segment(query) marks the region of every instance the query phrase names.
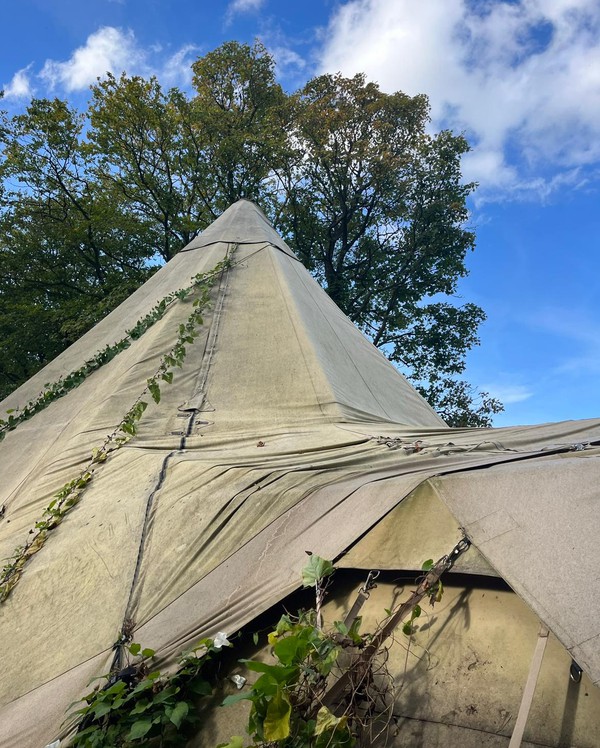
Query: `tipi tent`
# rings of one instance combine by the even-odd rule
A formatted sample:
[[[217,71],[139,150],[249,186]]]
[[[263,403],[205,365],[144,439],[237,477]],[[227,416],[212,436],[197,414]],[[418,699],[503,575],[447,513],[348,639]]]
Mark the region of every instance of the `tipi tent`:
[[[419,660],[398,717],[406,720],[401,745],[508,745],[540,620],[552,633],[549,671],[539,679],[544,696],[531,720],[535,745],[600,745],[600,640],[598,505],[600,497],[600,420],[500,429],[449,429],[408,383],[335,306],[253,204],[243,200],[233,206],[111,314],[1,404],[0,411],[23,408],[50,384],[82,366],[97,352],[123,338],[161,300],[190,285],[190,277],[219,268],[199,333],[157,404],[150,401],[133,437],[96,466],[75,507],[30,556],[0,608],[0,747],[41,747],[58,738],[68,705],[82,696],[90,679],[109,670],[124,626],[166,666],[199,637],[236,631],[296,590],[307,548],[350,569],[418,570],[426,557],[445,554],[465,531],[474,545],[457,566],[462,580],[438,617],[446,631],[433,635],[444,644],[434,664]],[[194,293],[173,302],[155,324],[64,396],[7,432],[0,446],[0,559],[27,545],[30,532],[60,489],[82,474],[93,452],[135,406],[193,313]],[[584,680],[575,696],[567,679],[571,656],[584,668]],[[498,575],[518,594],[485,586]],[[382,608],[393,584],[378,587]]]

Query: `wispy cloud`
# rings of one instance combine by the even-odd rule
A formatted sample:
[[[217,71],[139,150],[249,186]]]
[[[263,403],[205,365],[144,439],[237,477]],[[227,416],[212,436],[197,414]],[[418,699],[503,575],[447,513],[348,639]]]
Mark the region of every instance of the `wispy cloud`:
[[[589,308],[574,309],[574,308],[551,307],[542,310],[528,321],[535,328],[548,332],[563,340],[560,351],[568,351],[556,365],[554,369],[554,374],[576,373],[580,375],[600,374],[600,338],[598,334],[600,327],[600,319],[595,318]],[[568,348],[564,347],[567,342]]]
[[[265,0],[232,0],[226,9],[225,20],[226,24],[231,23],[236,16],[241,14],[254,13],[258,12],[265,5]]]
[[[499,196],[513,190],[543,196],[558,188],[564,180],[600,160],[600,6],[596,0],[492,0],[477,5],[469,0],[415,3],[410,0],[353,0],[341,5],[332,17],[321,55],[321,70],[349,74],[363,71],[388,91],[403,90],[410,94],[425,93],[430,97],[435,127],[447,126],[466,131],[476,148],[465,161],[465,175],[481,182],[484,189]]]
[[[192,78],[191,64],[196,59],[200,52],[200,47],[192,44],[187,44],[180,49],[166,60],[162,67],[159,75],[159,79],[162,84],[167,86],[184,85],[190,85]]]
[[[478,389],[482,391],[487,392],[494,397],[499,399],[505,405],[524,401],[532,397],[534,393],[530,388],[523,385],[514,385],[491,382],[479,385]]]
[[[29,77],[31,65],[16,72],[13,77],[10,83],[4,85],[3,88],[5,99],[22,99],[31,98],[33,91]]]

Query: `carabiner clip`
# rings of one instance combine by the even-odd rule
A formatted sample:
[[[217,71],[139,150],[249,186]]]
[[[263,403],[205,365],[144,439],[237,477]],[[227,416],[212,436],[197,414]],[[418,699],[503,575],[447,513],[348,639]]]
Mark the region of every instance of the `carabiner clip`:
[[[365,583],[361,589],[362,592],[367,594],[373,589],[377,587],[375,581],[380,575],[380,570],[371,570],[368,574]]]

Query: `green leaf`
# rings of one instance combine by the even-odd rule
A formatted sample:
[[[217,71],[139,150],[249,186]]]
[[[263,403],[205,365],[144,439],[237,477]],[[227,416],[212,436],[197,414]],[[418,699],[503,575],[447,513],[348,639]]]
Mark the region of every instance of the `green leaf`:
[[[112,703],[109,701],[102,701],[97,703],[93,707],[93,712],[96,718],[100,718],[110,712],[112,708]]]
[[[434,563],[433,559],[429,559],[424,562],[423,563],[421,569],[424,571],[428,571],[432,569],[434,565]]]
[[[187,715],[189,711],[189,706],[187,702],[181,701],[175,705],[173,710],[170,715],[170,721],[174,724],[177,729],[179,729],[183,720]]]
[[[132,643],[128,648],[130,653],[134,656],[136,656],[140,653],[141,649],[141,645],[138,643]]]
[[[147,380],[148,389],[153,399],[157,405],[160,401],[161,397],[160,389],[156,379],[152,378]]]
[[[259,641],[259,636],[258,632],[254,632],[253,635],[253,641],[254,645],[257,645]]]
[[[120,427],[122,431],[131,435],[131,436],[135,436],[136,432],[136,428],[135,427],[132,423],[127,421],[123,421]]]
[[[217,746],[217,748],[243,748],[244,741],[242,737],[238,736],[233,736],[228,743],[222,743]]]
[[[136,715],[144,712],[151,706],[151,702],[145,699],[142,699],[138,701],[130,712],[131,715]]]
[[[291,665],[296,658],[297,654],[303,643],[301,642],[297,636],[286,636],[277,641],[273,648],[273,652],[283,665]]]
[[[362,616],[357,616],[353,622],[349,631],[348,630],[348,635],[356,645],[361,642],[361,637],[359,632],[362,621]]]
[[[276,682],[281,683],[288,681],[297,671],[297,667],[293,666],[289,666],[273,665],[257,661],[241,659],[239,662],[245,664],[248,669],[252,671],[266,674],[272,677]]]
[[[413,627],[411,622],[407,622],[403,625],[402,629],[403,633],[407,636],[411,636],[413,632]]]
[[[149,731],[152,727],[152,720],[147,719],[136,721],[132,726],[127,739],[130,740],[135,740],[144,737]]]
[[[320,735],[326,731],[333,730],[337,728],[346,728],[347,718],[346,716],[338,718],[333,714],[323,705],[319,710],[317,714],[316,724],[314,732],[315,735]]]
[[[242,700],[252,700],[252,694],[249,692],[245,692],[243,693],[238,693],[230,695],[224,698],[221,704],[222,706],[226,706],[231,705],[237,703]]]
[[[189,687],[192,692],[197,695],[201,695],[208,696],[212,694],[212,687],[208,681],[201,679],[203,680],[195,680],[191,683]]]
[[[422,611],[420,606],[418,604],[414,606],[412,611],[411,618],[413,620],[419,617],[420,617]]]
[[[310,587],[321,582],[321,580],[328,576],[334,571],[334,567],[330,561],[323,559],[315,554],[311,554],[309,561],[302,571],[303,587]]]
[[[146,658],[153,657],[156,651],[150,648],[144,648],[141,653],[143,658]]]
[[[266,741],[273,741],[284,740],[289,736],[290,732],[291,705],[286,694],[280,687],[268,705],[266,716],[263,725],[264,736]]]
[[[173,380],[173,372],[164,372],[161,378],[166,382],[170,384]]]

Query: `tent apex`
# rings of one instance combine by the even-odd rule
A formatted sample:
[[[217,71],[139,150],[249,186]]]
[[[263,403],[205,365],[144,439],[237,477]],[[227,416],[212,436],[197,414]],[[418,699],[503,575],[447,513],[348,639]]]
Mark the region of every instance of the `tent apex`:
[[[294,253],[277,233],[260,207],[255,203],[247,198],[241,198],[230,206],[206,229],[181,251],[185,252],[195,250],[220,242],[240,244],[270,244],[279,249],[288,255],[297,259]]]

